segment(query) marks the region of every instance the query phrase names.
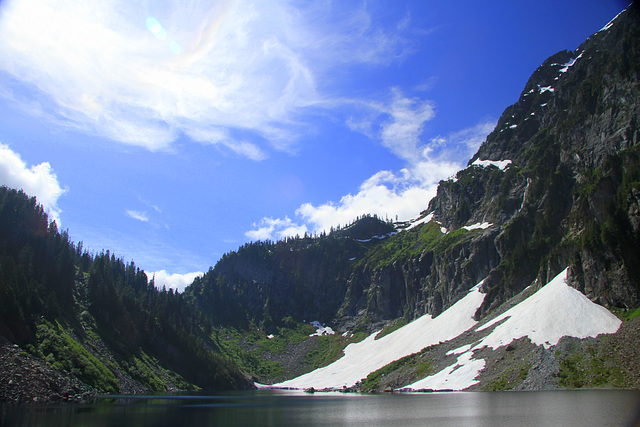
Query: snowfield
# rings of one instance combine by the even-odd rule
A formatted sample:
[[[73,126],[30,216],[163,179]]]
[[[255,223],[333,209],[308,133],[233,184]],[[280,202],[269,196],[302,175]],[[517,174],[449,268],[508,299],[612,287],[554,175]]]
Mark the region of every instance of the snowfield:
[[[466,296],[436,318],[426,315],[421,317],[399,329],[375,341],[378,332],[372,334],[364,340],[358,343],[351,344],[345,348],[345,355],[340,359],[329,365],[288,381],[273,385],[276,387],[305,389],[311,387],[318,389],[333,387],[352,386],[372,372],[402,357],[419,351],[428,346],[452,339],[472,327],[477,323],[472,317],[484,299],[484,295],[479,290],[480,284],[470,290]]]
[[[521,303],[477,329],[484,330],[506,319],[508,319],[495,328],[493,332],[482,340],[474,349],[488,346],[494,349],[508,344],[514,340],[526,336],[536,345],[542,345],[546,348],[556,345],[562,336],[571,336],[579,338],[594,337],[603,333],[613,333],[617,331],[621,323],[619,319],[605,308],[590,301],[584,294],[569,286],[566,282],[568,268],[566,269],[546,285]]]
[[[585,295],[566,284],[567,268],[549,283],[525,300],[476,330],[481,331],[503,322],[477,344],[471,348],[464,346],[449,353],[455,354],[464,353],[458,357],[457,362],[434,375],[430,376],[406,387],[416,390],[421,389],[445,389],[462,390],[478,383],[475,379],[485,365],[484,359],[473,359],[473,351],[486,346],[494,349],[506,345],[519,338],[526,336],[535,344],[549,348],[556,345],[562,336],[571,336],[579,338],[594,337],[603,333],[613,333],[617,331],[621,323],[619,319],[603,307],[591,302]]]
[[[480,331],[494,327],[493,331],[482,339],[451,351],[448,355],[459,354],[456,362],[435,374],[409,385],[407,389],[463,390],[477,383],[475,379],[485,365],[484,359],[473,359],[473,351],[486,346],[494,349],[509,344],[514,340],[526,336],[537,345],[542,345],[546,348],[556,345],[562,336],[571,336],[580,338],[593,337],[603,333],[615,333],[622,322],[606,309],[590,301],[585,295],[569,286],[566,281],[568,269],[566,269],[545,286],[520,303],[496,318],[475,330]],[[344,357],[329,365],[288,381],[273,386],[277,387],[302,389],[312,387],[316,389],[350,387],[370,373],[397,359],[419,351],[428,346],[452,339],[475,326],[477,322],[471,318],[484,299],[484,295],[480,291],[481,282],[469,291],[467,295],[436,318],[426,315],[376,341],[374,333],[361,342],[346,346]]]

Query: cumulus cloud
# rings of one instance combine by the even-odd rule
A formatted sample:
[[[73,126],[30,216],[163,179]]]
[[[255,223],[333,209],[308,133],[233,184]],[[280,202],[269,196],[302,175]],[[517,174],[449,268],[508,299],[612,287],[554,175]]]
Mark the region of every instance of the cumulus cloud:
[[[435,195],[439,181],[455,175],[495,127],[495,121],[487,120],[469,128],[454,132],[446,136],[434,137],[423,143],[421,136],[425,122],[433,118],[433,109],[429,103],[404,97],[396,90],[389,106],[378,110],[387,115],[376,128],[375,121],[365,121],[352,125],[353,129],[377,139],[399,157],[406,161],[406,167],[397,172],[381,171],[366,179],[355,194],[347,194],[338,201],[315,205],[306,202],[296,210],[296,220],[264,218],[258,228],[245,234],[255,240],[276,239],[296,234],[287,234],[286,230],[304,229],[316,234],[341,224],[348,224],[358,216],[367,213],[402,221],[414,218],[427,208],[429,202]]]
[[[294,223],[290,218],[286,217],[283,219],[264,218],[258,223],[254,223],[253,226],[256,229],[245,232],[245,236],[250,239],[255,241],[272,239],[273,240],[278,240],[286,237],[303,236],[307,231],[306,225],[301,225]]]
[[[164,285],[167,289],[171,288],[180,292],[184,291],[184,289],[192,283],[196,277],[203,275],[203,272],[194,272],[182,274],[175,273],[171,274],[164,270],[160,270],[153,272],[146,272],[147,276],[154,279],[156,287],[161,289]]]
[[[252,160],[263,160],[267,155],[265,149],[291,150],[294,138],[304,129],[301,115],[326,105],[326,96],[318,92],[317,81],[340,66],[350,63],[383,63],[402,56],[408,42],[396,33],[382,30],[376,26],[366,3],[349,2],[336,7],[330,2],[303,3],[286,0],[261,1],[251,0],[132,2],[121,0],[87,4],[64,0],[22,0],[5,2],[0,17],[0,74],[39,95],[37,108],[22,105],[23,108],[90,133],[153,150],[169,149],[173,141],[183,134],[201,143],[220,145]],[[22,98],[4,86],[0,93],[19,104]],[[236,135],[247,131],[253,140]]]
[[[59,197],[67,190],[60,186],[56,175],[49,163],[45,162],[28,167],[19,154],[14,152],[6,145],[0,143],[0,184],[13,188],[21,189],[26,193],[37,198],[37,200],[44,208],[50,219],[60,223],[60,215],[61,211],[57,204]]]

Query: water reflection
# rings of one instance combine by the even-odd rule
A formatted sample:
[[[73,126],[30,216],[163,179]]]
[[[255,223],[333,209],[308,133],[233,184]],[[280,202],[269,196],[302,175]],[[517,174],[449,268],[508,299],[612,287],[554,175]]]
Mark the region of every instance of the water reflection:
[[[379,426],[397,425],[444,426],[547,426],[551,425],[574,426],[619,426],[627,424],[640,398],[640,391],[558,391],[554,392],[456,393],[362,395],[354,394],[320,394],[311,395],[295,392],[261,390],[253,392],[213,395],[131,396],[112,396],[99,398],[90,404],[10,407],[0,408],[0,425],[95,426],[185,426],[192,425],[315,426],[356,425]]]

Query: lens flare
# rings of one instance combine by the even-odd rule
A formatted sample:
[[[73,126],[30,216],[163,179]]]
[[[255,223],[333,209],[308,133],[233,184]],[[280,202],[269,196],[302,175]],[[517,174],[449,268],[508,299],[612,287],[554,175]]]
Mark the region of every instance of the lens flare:
[[[148,17],[146,20],[146,26],[151,33],[159,40],[165,40],[167,36],[167,32],[156,18],[152,17]]]
[[[176,54],[176,55],[181,53],[182,49],[180,45],[180,44],[175,41],[171,41],[169,45],[169,48],[172,53]]]

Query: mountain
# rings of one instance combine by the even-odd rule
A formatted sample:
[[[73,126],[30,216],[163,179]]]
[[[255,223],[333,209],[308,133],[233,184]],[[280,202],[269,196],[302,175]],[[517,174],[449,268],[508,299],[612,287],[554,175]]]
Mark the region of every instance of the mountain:
[[[170,290],[159,290],[133,262],[127,264],[107,251],[95,255],[70,242],[67,232],[59,232],[54,221],[50,223],[42,207],[21,191],[0,187],[0,385],[0,401],[35,401],[84,399],[97,393],[137,393],[155,391],[213,389],[241,389],[253,386],[229,359],[221,355],[211,336],[212,325],[180,295]]]
[[[624,316],[640,306],[640,254],[638,250],[640,225],[639,72],[640,35],[638,6],[633,4],[574,51],[562,51],[548,58],[531,76],[517,102],[505,109],[496,127],[463,170],[454,177],[440,183],[436,197],[429,202],[421,216],[410,223],[390,224],[372,217],[357,221],[349,227],[364,230],[356,237],[339,229],[327,235],[248,244],[227,256],[186,291],[195,303],[223,323],[236,318],[244,328],[252,324],[265,333],[278,332],[287,319],[325,322],[341,334],[370,333],[386,326],[394,329],[425,315],[436,317],[455,305],[479,282],[484,298],[472,315],[476,321],[487,319],[527,292],[537,291],[566,270],[566,282],[596,303]],[[286,365],[292,362],[281,356],[273,358]],[[269,359],[273,354],[267,351],[259,354]],[[379,229],[368,228],[377,221]]]

